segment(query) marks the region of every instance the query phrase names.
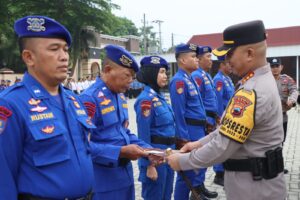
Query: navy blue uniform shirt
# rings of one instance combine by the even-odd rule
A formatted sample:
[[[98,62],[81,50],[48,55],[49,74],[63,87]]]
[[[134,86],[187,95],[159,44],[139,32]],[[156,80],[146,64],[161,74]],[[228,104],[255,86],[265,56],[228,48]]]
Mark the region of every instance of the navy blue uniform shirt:
[[[60,85],[59,90],[61,101],[60,105],[55,98],[51,96],[39,82],[29,74],[27,72],[24,76],[23,81],[16,84],[0,94],[0,185],[0,199],[12,200],[17,199],[18,193],[27,193],[36,196],[53,199],[76,198],[84,196],[92,189],[94,177],[91,158],[87,150],[88,145],[87,136],[89,129],[94,127],[90,122],[82,104],[72,92],[65,89]]]

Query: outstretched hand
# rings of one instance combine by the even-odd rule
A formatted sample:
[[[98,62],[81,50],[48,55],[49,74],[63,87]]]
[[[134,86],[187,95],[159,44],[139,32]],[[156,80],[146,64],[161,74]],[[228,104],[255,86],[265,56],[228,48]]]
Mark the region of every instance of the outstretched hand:
[[[200,142],[198,141],[194,141],[196,142],[189,142],[183,146],[180,150],[181,153],[186,153],[192,151],[194,149],[200,148],[202,146]]]
[[[147,154],[142,147],[139,146],[135,144],[128,144],[130,145],[122,146],[120,153],[120,156],[118,157],[122,158],[126,158],[132,160],[136,160],[141,157],[146,156],[147,156]]]

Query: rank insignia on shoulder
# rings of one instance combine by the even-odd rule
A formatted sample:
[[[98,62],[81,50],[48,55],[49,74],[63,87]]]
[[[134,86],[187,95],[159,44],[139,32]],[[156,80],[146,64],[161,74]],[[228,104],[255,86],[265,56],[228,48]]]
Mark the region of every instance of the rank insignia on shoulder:
[[[27,102],[31,105],[37,105],[42,101],[40,100],[36,100],[32,98]]]
[[[55,128],[52,124],[51,126],[47,126],[43,128],[42,127],[42,132],[46,133],[44,134],[49,134],[53,133],[53,132]]]
[[[248,72],[246,76],[244,76],[244,78],[242,80],[242,84],[243,84],[253,77],[254,76],[254,72],[253,71],[249,71],[251,72]]]
[[[143,116],[146,117],[150,116],[151,110],[151,101],[145,100],[141,102],[141,108]]]
[[[109,99],[104,98],[104,100],[99,104],[102,105],[107,105],[112,101]]]
[[[183,81],[180,81],[176,82],[176,90],[178,94],[182,94],[184,90],[184,82]]]

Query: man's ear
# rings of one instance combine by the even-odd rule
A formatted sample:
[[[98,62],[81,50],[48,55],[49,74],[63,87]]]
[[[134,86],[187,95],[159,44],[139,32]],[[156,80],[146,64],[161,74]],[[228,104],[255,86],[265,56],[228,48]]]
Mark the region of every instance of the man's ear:
[[[112,66],[111,66],[108,64],[107,64],[103,66],[103,73],[108,73],[112,70]]]
[[[247,48],[247,53],[246,51],[247,55],[247,61],[251,61],[250,62],[254,59],[255,55],[255,51],[252,47],[248,47],[250,48]]]
[[[185,61],[184,56],[181,55],[178,59],[179,63],[185,64]]]
[[[27,49],[25,49],[23,50],[21,55],[23,60],[27,66],[31,67],[34,66],[34,55],[32,51]]]

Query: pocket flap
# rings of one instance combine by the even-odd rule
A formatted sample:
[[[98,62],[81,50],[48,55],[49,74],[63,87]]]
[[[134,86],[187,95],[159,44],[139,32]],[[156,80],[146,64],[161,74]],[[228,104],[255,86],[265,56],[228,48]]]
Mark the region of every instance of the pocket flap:
[[[57,136],[62,135],[65,130],[65,127],[55,121],[51,120],[53,121],[45,121],[34,124],[29,126],[30,132],[31,132],[34,139],[38,141],[39,140],[44,140],[50,138],[56,137]]]
[[[90,121],[88,117],[77,117],[77,119],[80,123],[81,124],[86,128],[88,129],[95,128],[97,127]]]

